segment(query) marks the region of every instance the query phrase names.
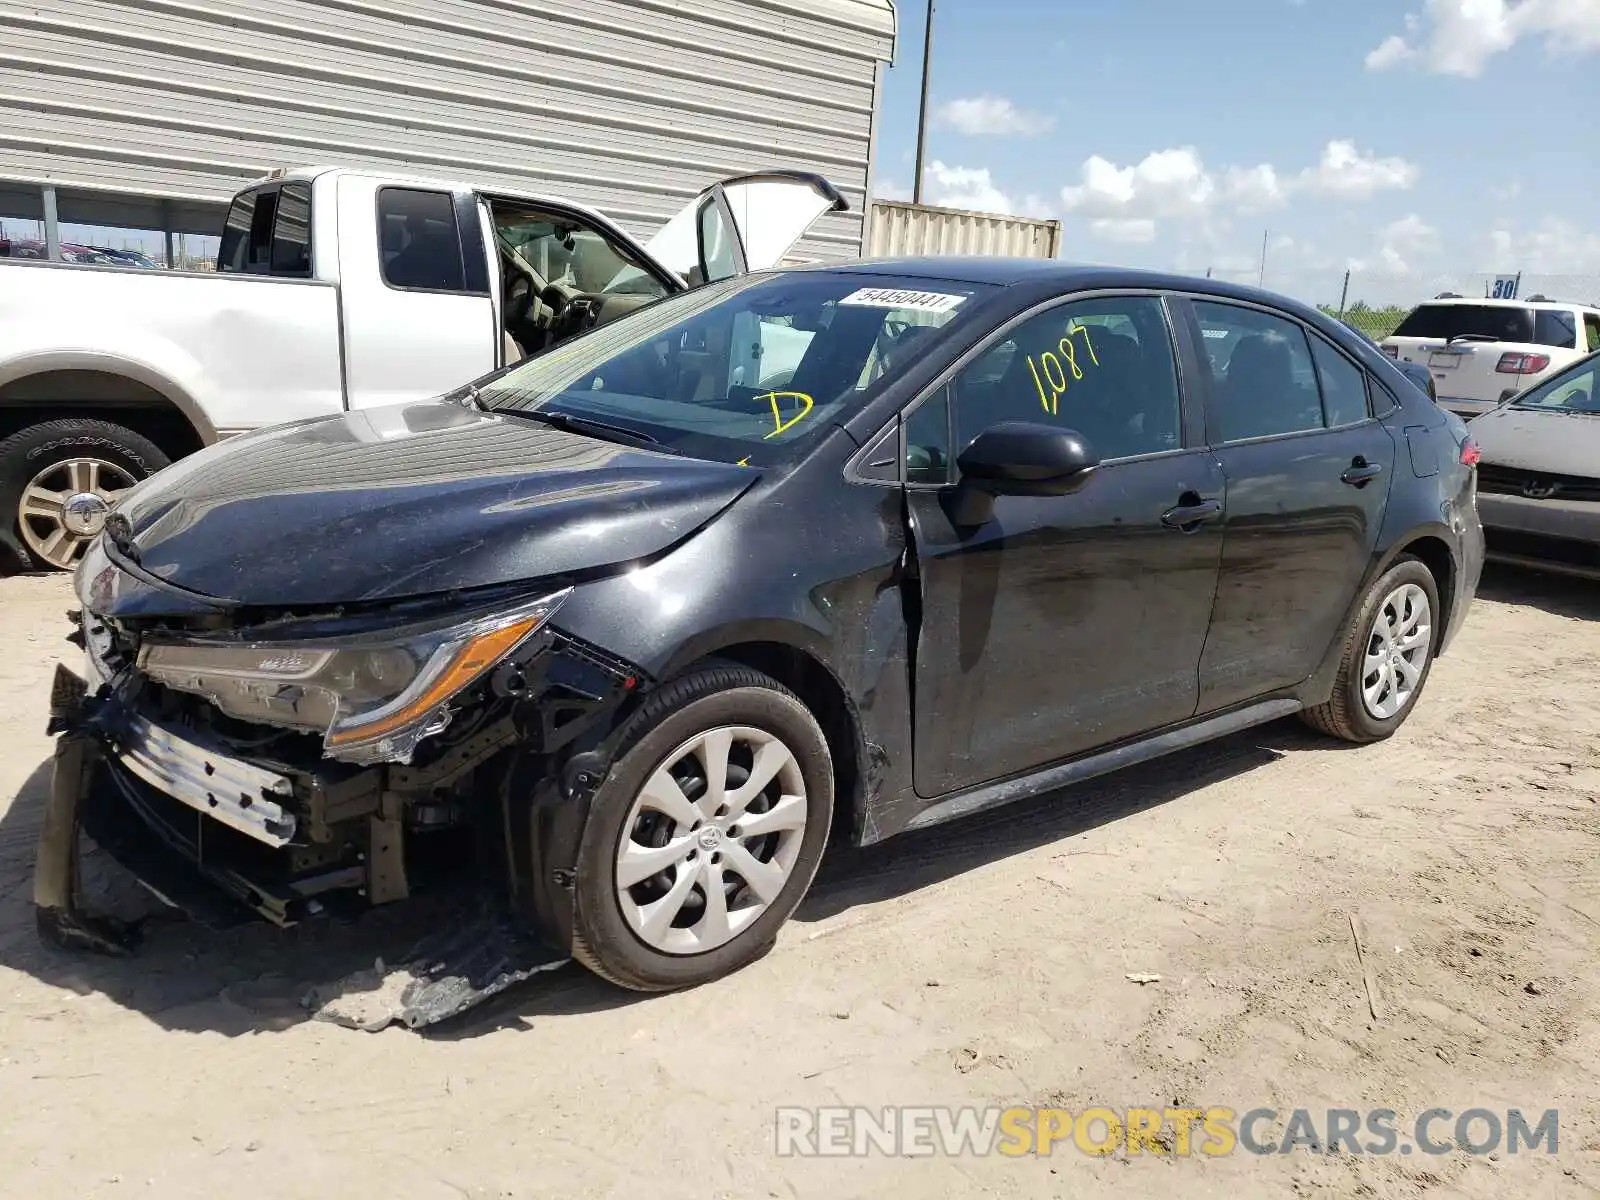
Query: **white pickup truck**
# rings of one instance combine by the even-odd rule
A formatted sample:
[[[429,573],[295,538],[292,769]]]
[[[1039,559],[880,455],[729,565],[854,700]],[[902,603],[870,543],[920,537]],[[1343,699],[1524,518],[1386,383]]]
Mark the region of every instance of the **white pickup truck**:
[[[69,569],[102,525],[119,492],[180,456],[243,430],[340,411],[439,395],[666,295],[735,274],[777,265],[818,217],[847,203],[827,180],[804,172],[772,171],[724,180],[705,191],[644,245],[597,212],[558,199],[345,169],[282,171],[238,193],[228,211],[215,272],[171,272],[0,259],[0,552],[32,567]],[[782,371],[785,345],[754,363],[762,379]]]

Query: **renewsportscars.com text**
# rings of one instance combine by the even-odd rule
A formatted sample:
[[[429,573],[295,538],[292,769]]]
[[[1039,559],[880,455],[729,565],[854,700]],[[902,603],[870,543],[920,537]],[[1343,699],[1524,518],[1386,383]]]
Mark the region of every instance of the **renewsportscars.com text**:
[[[1124,1148],[1128,1154],[1219,1157],[1243,1152],[1262,1156],[1301,1153],[1365,1155],[1422,1155],[1558,1152],[1559,1112],[1550,1108],[1531,1120],[1520,1110],[1429,1108],[1407,1121],[1389,1109],[1290,1110],[1177,1107],[1112,1109],[1101,1105],[1080,1110],[1022,1107],[836,1107],[777,1109],[774,1129],[776,1154],[785,1157],[920,1157],[1047,1156],[1058,1151],[1106,1156]]]

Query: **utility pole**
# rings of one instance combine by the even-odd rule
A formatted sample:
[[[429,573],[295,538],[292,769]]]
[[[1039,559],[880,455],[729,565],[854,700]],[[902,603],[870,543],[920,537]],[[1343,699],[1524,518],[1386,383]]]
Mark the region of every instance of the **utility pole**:
[[[1264,230],[1260,263],[1260,268],[1258,276],[1258,287],[1264,287],[1264,279],[1268,248],[1268,239],[1270,230]]]
[[[913,203],[922,203],[925,149],[928,115],[928,108],[935,5],[935,0],[928,0],[926,17],[925,40],[922,74],[913,196]]]

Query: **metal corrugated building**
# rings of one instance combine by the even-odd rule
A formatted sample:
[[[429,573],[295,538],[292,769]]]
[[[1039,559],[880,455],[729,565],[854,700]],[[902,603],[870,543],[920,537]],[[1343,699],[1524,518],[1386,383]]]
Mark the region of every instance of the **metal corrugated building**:
[[[648,233],[717,177],[773,165],[823,172],[847,195],[853,211],[822,220],[797,253],[820,259],[859,254],[884,64],[893,56],[894,0],[270,0],[0,0],[0,216],[43,218],[50,186],[62,221],[200,233],[220,230],[222,204],[239,186],[275,167],[311,164],[371,166],[562,196],[599,208],[636,233]]]

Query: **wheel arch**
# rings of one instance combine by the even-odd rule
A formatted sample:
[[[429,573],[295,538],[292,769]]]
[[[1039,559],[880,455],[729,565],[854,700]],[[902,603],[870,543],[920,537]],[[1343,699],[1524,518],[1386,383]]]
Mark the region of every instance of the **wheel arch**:
[[[0,436],[6,436],[40,420],[82,417],[119,423],[150,439],[174,460],[219,440],[217,431],[198,399],[167,375],[149,365],[117,355],[102,353],[47,351],[0,363]]]
[[[1308,708],[1323,703],[1331,695],[1348,630],[1372,585],[1403,556],[1409,555],[1420,560],[1434,577],[1441,607],[1439,628],[1448,632],[1455,614],[1455,585],[1461,566],[1451,545],[1451,531],[1438,521],[1414,526],[1392,540],[1374,556],[1318,669],[1299,691],[1299,697]]]
[[[767,637],[742,637],[707,647],[698,647],[696,656],[671,672],[674,677],[716,660],[735,662],[768,675],[797,695],[820,725],[827,742],[834,768],[835,784],[833,837],[847,837],[865,801],[864,748],[861,722],[857,707],[844,684],[817,653],[798,642]]]

